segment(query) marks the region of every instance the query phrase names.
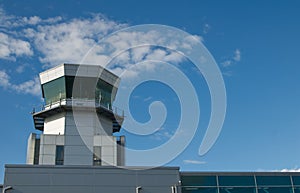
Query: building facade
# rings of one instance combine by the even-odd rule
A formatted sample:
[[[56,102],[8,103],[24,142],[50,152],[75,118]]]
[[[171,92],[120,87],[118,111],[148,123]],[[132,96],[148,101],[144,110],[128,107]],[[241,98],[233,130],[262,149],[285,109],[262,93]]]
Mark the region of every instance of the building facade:
[[[300,173],[296,172],[180,172],[181,180],[181,185],[182,193],[248,193],[300,193]]]
[[[5,187],[12,187],[12,189],[6,192],[13,193],[92,193],[167,193],[171,193],[180,180],[179,172],[179,168],[166,167],[158,168],[137,168],[127,167],[121,168],[109,166],[59,166],[53,165],[49,166],[43,165],[6,165],[5,172]]]
[[[124,118],[122,111],[115,109],[112,105],[116,95],[120,79],[114,74],[99,66],[68,64],[63,64],[39,74],[45,104],[41,110],[32,112],[35,127],[41,134],[31,133],[28,139],[27,158],[27,165],[5,165],[4,185],[0,185],[0,192],[5,193],[104,193],[237,193],[300,193],[300,173],[278,172],[180,172],[178,167],[158,167],[154,168],[144,167],[125,167],[125,137],[113,135],[121,129]]]

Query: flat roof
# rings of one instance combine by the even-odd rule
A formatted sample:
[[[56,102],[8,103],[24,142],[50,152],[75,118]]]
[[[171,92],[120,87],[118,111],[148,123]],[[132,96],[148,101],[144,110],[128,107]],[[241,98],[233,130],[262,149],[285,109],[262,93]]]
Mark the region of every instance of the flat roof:
[[[240,176],[259,175],[266,176],[270,175],[275,176],[291,175],[295,175],[300,176],[300,172],[289,172],[271,171],[244,171],[246,172],[240,171],[233,172],[229,171],[222,171],[218,172],[218,171],[209,172],[205,171],[206,172],[196,171],[180,171],[180,174],[186,176],[217,176],[215,175],[222,176]]]
[[[102,169],[120,169],[139,170],[159,170],[163,169],[164,170],[179,170],[179,167],[167,166],[154,167],[148,166],[83,166],[77,165],[79,166],[67,165],[38,165],[20,164],[7,164],[6,163],[5,168],[57,168],[76,169],[87,169],[91,168],[93,169],[97,168]]]
[[[118,85],[119,81],[120,81],[118,76],[106,69],[99,65],[83,64],[76,64],[64,63],[47,70],[40,73],[40,78],[41,84],[44,84],[51,81],[61,77],[64,76],[71,76],[88,77],[99,78],[103,80],[112,85]]]

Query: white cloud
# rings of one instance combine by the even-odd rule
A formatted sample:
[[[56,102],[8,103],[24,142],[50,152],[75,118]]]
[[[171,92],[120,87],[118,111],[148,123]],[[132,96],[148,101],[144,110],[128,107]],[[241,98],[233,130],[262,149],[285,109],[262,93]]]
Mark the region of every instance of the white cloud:
[[[4,88],[5,89],[17,92],[18,93],[26,94],[30,94],[36,96],[40,96],[41,94],[40,84],[39,79],[40,78],[36,77],[32,80],[27,81],[19,84],[15,84],[10,81],[10,77],[5,71],[1,70],[0,71],[0,86]]]
[[[31,56],[33,55],[33,51],[32,50],[29,42],[21,40],[22,39],[16,39],[6,34],[0,32],[0,59],[6,59],[15,60],[16,57],[23,56]]]
[[[234,53],[234,55],[233,60],[237,62],[239,62],[241,59],[241,53],[239,49],[236,49]]]
[[[146,60],[154,60],[163,61],[165,56],[167,55],[166,51],[160,49],[156,49],[154,50],[149,54],[147,55]]]
[[[229,77],[233,76],[233,71],[228,70],[221,73],[224,74],[222,75]]]
[[[43,22],[48,23],[56,23],[62,20],[62,17],[60,16],[56,16],[58,17],[48,18],[43,20]]]
[[[88,51],[95,45],[96,45],[98,40],[102,38],[109,33],[115,30],[120,28],[120,25],[115,22],[103,19],[100,15],[95,15],[94,17],[85,19],[74,19],[67,22],[62,22],[57,24],[45,25],[41,25],[37,27],[37,29],[32,28],[28,28],[24,30],[26,37],[33,39],[34,44],[38,51],[44,55],[40,59],[41,62],[51,66],[54,66],[64,62],[75,63],[79,63],[83,58]],[[101,56],[101,54],[96,54],[92,59],[99,63],[104,62],[108,59],[104,56]]]
[[[8,15],[4,10],[0,8],[0,27],[2,27],[0,34],[0,59],[9,60],[15,60],[19,57],[24,56],[30,57],[35,55],[43,65],[47,67],[55,66],[61,63],[84,63],[104,65],[116,55],[118,63],[112,66],[107,66],[114,72],[121,73],[125,71],[126,77],[134,77],[139,75],[141,71],[148,70],[155,70],[156,66],[155,62],[143,62],[149,60],[163,61],[175,64],[182,62],[185,57],[174,50],[180,47],[186,49],[192,49],[192,46],[203,40],[201,36],[191,35],[184,38],[177,37],[176,33],[162,34],[159,30],[141,31],[131,31],[116,33],[107,38],[107,35],[122,28],[127,27],[127,24],[118,23],[108,19],[99,14],[95,14],[85,18],[77,18],[69,20],[65,20],[61,17],[43,18],[37,16],[23,17],[12,15]],[[14,85],[9,82],[14,90],[25,93],[29,93],[37,91],[35,86],[36,80],[31,80],[18,85]],[[159,45],[168,42],[168,49],[157,47],[152,45]],[[24,66],[16,67],[16,72],[20,73],[24,72]],[[124,53],[120,54],[121,50]],[[88,57],[85,57],[88,52]]]
[[[146,102],[153,99],[153,98],[154,97],[150,96],[146,98],[142,101]]]
[[[152,135],[151,136],[152,139],[159,141],[170,139],[173,135],[173,133],[164,128],[157,129],[157,132],[156,132]]]
[[[25,68],[27,65],[23,64],[24,65],[20,65],[16,68],[16,72],[19,73],[19,74],[24,72]]]
[[[206,164],[206,162],[205,161],[193,160],[184,160],[182,161],[186,164]]]
[[[137,49],[133,49],[132,52],[132,58],[134,62],[142,61],[145,57],[150,51],[150,47],[148,46],[142,46],[144,47],[140,47]]]
[[[233,56],[232,56],[228,59],[227,59],[222,62],[221,63],[222,66],[226,68],[229,67],[234,64],[241,61],[241,51],[238,49],[236,49],[233,54]]]
[[[12,84],[10,88],[18,92],[19,93],[25,94],[29,94],[37,96],[39,96],[41,95],[41,91],[39,79],[40,78],[36,77],[32,80],[31,80],[24,82],[20,84]]]
[[[9,59],[13,54],[17,57],[21,55],[33,55],[32,46],[38,53],[40,62],[47,66],[55,66],[63,62],[72,63],[80,63],[90,49],[94,48],[95,51],[91,52],[85,61],[86,63],[103,64],[110,60],[113,56],[118,55],[121,50],[131,49],[131,54],[128,62],[123,62],[123,68],[127,69],[128,65],[140,62],[146,59],[153,60],[163,60],[169,62],[173,62],[177,63],[182,61],[183,56],[173,51],[167,51],[160,49],[150,49],[150,45],[156,45],[166,41],[165,35],[172,37],[173,34],[162,34],[158,31],[153,30],[144,32],[133,31],[117,33],[108,38],[103,45],[97,45],[97,43],[110,33],[128,25],[121,24],[105,18],[99,14],[95,14],[88,18],[82,18],[72,19],[68,21],[64,21],[62,17],[56,17],[43,19],[37,16],[25,17],[20,17],[6,14],[4,10],[0,8],[0,15],[2,19],[0,25],[7,29],[7,33],[2,35],[7,39],[9,38],[13,40],[13,37],[9,36],[11,33],[30,41],[20,40],[14,42],[12,49],[6,45],[1,47],[2,59]],[[194,44],[198,41],[202,41],[202,37],[195,35],[190,35],[183,39],[178,38],[174,41],[168,40],[170,49],[176,49],[180,46],[187,49],[191,49]],[[20,33],[20,29],[14,31],[16,27],[23,28]],[[133,47],[139,45],[138,49]],[[30,46],[29,42],[33,43]],[[145,44],[145,46],[139,46]]]
[[[208,33],[211,28],[211,26],[210,25],[206,23],[205,25],[204,23],[203,29],[203,33],[206,34]]]
[[[24,24],[36,25],[37,24],[41,22],[43,20],[39,17],[37,16],[33,16],[31,17],[27,18],[29,17],[23,17]]]
[[[232,62],[232,60],[225,60],[225,61],[221,63],[223,67],[227,67],[231,66]]]
[[[282,170],[280,171],[282,172],[300,172],[300,169],[284,169]]]
[[[7,14],[5,10],[4,9],[0,7],[0,18],[1,18],[0,22],[0,26],[4,28],[8,28],[10,29],[16,27],[22,27],[30,25],[47,24],[51,24],[56,23],[62,20],[62,17],[59,16],[51,18],[43,19],[38,16],[24,17],[23,17],[12,15]]]
[[[271,170],[261,169],[261,168],[256,170],[256,171],[261,172],[300,172],[300,168],[297,167],[289,169],[287,168],[275,170]]]
[[[9,86],[10,86],[9,78],[8,74],[4,71],[0,71],[0,86],[6,88]]]
[[[281,172],[300,172],[300,168],[289,169],[285,168],[287,169],[276,170],[276,171]]]

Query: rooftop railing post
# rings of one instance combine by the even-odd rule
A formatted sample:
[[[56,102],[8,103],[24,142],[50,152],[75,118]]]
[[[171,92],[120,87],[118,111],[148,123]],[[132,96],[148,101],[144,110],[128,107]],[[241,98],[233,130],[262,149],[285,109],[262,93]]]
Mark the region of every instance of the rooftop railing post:
[[[4,187],[3,186],[2,193],[6,193],[7,190],[11,190],[13,188],[10,186],[6,186],[8,187]]]

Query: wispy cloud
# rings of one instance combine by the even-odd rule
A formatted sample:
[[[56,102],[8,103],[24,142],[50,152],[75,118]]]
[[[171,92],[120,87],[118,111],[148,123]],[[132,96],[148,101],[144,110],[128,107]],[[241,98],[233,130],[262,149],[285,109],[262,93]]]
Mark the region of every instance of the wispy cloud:
[[[241,53],[240,49],[236,49],[231,57],[227,59],[222,62],[221,63],[223,67],[228,67],[236,63],[241,61]]]
[[[286,168],[282,169],[272,170],[260,169],[262,168],[255,170],[258,172],[300,172],[300,168],[297,166],[293,168]]]
[[[208,162],[196,160],[184,160],[182,161],[186,164],[205,164]]]
[[[150,96],[146,98],[143,100],[145,102],[151,100],[152,100],[153,97]]]
[[[241,51],[238,49],[236,49],[234,53],[233,59],[235,62],[239,62],[241,59]]]
[[[222,73],[224,76],[228,76],[229,77],[233,75],[233,71],[229,68],[233,65],[236,64],[241,61],[241,53],[240,49],[236,49],[230,57],[224,60],[220,63],[222,68],[223,68]]]
[[[16,60],[16,57],[25,56],[32,56],[33,54],[33,52],[30,43],[27,41],[21,40],[0,32],[0,59],[15,60]]]
[[[9,78],[8,74],[4,71],[0,71],[0,86],[6,88],[10,86]]]
[[[283,169],[279,171],[281,172],[300,172],[300,168],[296,169]]]
[[[196,43],[203,40],[201,36],[195,35],[186,36],[184,39],[178,38],[169,42],[168,49],[149,45],[156,45],[160,42],[165,42],[168,38],[173,37],[172,34],[162,34],[158,31],[132,31],[117,33],[106,38],[108,34],[128,26],[128,24],[116,22],[108,19],[100,14],[92,14],[84,18],[76,18],[68,20],[61,17],[42,18],[37,16],[22,17],[8,14],[0,7],[0,59],[5,60],[15,61],[20,57],[37,58],[44,68],[55,66],[61,63],[82,63],[83,57],[85,63],[101,65],[105,64],[114,57],[117,58],[117,65],[108,66],[111,70],[119,75],[125,71],[128,78],[138,76],[140,71],[155,70],[156,66],[155,62],[151,62],[143,63],[143,61],[162,61],[177,64],[183,61],[184,56],[174,50],[180,47],[189,50]],[[15,89],[22,90],[26,93],[25,85],[29,86],[35,80],[26,81],[22,84],[15,84],[10,80],[10,85],[15,85]],[[23,73],[25,70],[23,66],[16,68],[16,73]],[[85,58],[87,52],[89,56]]]
[[[0,16],[1,20],[0,22],[0,26],[7,29],[10,28],[21,27],[33,25],[42,24],[51,24],[56,23],[62,20],[62,17],[60,16],[44,19],[40,18],[39,16],[35,16],[25,17],[18,16],[7,14],[5,10],[1,7],[0,8]]]
[[[164,140],[169,139],[173,136],[173,133],[164,128],[160,128],[159,130],[152,135],[151,134],[151,138],[155,140],[160,141]]]
[[[226,60],[221,63],[223,67],[228,67],[232,65],[233,61],[229,59],[227,60]]]
[[[211,26],[209,24],[205,23],[203,27],[203,33],[206,34],[208,33],[211,28]]]
[[[41,94],[39,78],[37,77],[36,77],[32,80],[26,81],[24,82],[19,84],[15,84],[10,81],[11,78],[10,77],[4,70],[0,70],[0,87],[1,87],[8,90],[18,92],[16,93],[29,94],[36,96],[40,96]]]
[[[16,68],[16,72],[20,74],[24,72],[26,67],[28,67],[28,64],[22,64],[20,65]]]

